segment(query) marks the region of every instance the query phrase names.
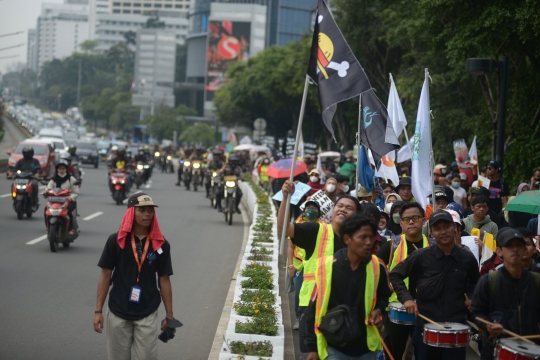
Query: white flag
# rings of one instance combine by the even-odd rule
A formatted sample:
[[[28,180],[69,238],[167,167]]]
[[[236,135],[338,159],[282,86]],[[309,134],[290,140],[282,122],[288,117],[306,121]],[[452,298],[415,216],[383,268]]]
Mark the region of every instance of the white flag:
[[[414,145],[414,136],[410,139],[408,144],[406,144],[399,149],[397,162],[400,163],[411,159],[412,157],[412,149]]]
[[[381,165],[378,170],[375,168],[375,176],[386,179],[391,180],[395,187],[399,184],[399,176],[396,168],[395,161],[395,152],[393,151],[386,155],[381,158]],[[375,167],[375,162],[371,151],[369,151],[369,156],[371,164]]]
[[[399,137],[406,127],[407,123],[406,119],[400,100],[392,75],[390,74],[391,87],[389,95],[388,105],[387,110],[396,136]]]
[[[474,165],[476,165],[478,162],[478,158],[476,140],[476,135],[473,140],[472,144],[469,151],[469,156],[470,162]]]
[[[426,68],[426,74],[420,98],[416,122],[412,160],[412,169],[411,173],[412,191],[415,200],[425,209],[427,205],[427,198],[432,192],[432,187],[430,157],[432,152],[431,129],[430,107],[429,92],[429,74]]]

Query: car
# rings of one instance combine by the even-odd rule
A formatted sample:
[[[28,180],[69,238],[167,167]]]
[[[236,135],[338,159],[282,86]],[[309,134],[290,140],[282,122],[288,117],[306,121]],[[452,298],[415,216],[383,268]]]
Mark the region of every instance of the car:
[[[68,147],[66,143],[63,139],[53,138],[43,137],[38,139],[39,141],[49,143],[53,148],[57,158],[59,158],[60,153],[68,150]],[[24,141],[32,141],[37,139],[28,139]]]
[[[63,139],[63,131],[61,130],[48,128],[44,128],[39,131],[39,133],[36,139],[47,138],[54,138]]]
[[[34,157],[40,162],[41,170],[40,176],[48,177],[54,173],[54,168],[56,157],[53,146],[45,142],[33,139],[28,139],[21,142],[12,150],[8,150],[6,153],[10,155],[6,167],[6,177],[11,178],[13,174],[13,170],[16,162],[22,158],[22,149],[26,146],[32,146],[34,149]]]
[[[94,142],[90,141],[80,141],[80,140],[75,143],[76,149],[76,155],[78,156],[81,163],[90,163],[94,165],[94,168],[98,168],[99,164],[98,147]]]

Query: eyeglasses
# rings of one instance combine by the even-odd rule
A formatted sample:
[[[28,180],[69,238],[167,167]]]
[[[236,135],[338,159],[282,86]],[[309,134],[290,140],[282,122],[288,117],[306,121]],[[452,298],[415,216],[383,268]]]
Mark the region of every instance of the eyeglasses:
[[[419,216],[415,216],[411,217],[405,217],[401,219],[403,222],[407,224],[410,223],[411,219],[414,223],[420,222],[418,221],[423,217]]]
[[[142,256],[142,241],[140,240],[138,240],[136,244],[136,250],[139,260],[141,260]]]

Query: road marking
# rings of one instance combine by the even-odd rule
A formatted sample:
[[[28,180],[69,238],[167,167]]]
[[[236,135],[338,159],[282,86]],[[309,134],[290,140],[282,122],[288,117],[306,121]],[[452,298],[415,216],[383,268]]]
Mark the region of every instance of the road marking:
[[[149,189],[151,186],[151,184],[146,184],[145,187],[145,189]]]
[[[47,235],[42,235],[44,236],[41,236],[37,238],[26,243],[28,245],[33,245],[37,243],[46,239],[47,239]]]
[[[103,214],[103,212],[97,212],[93,214],[82,219],[85,221],[87,221],[95,218]]]
[[[11,196],[11,193],[6,194],[0,195],[0,198],[5,198]]]

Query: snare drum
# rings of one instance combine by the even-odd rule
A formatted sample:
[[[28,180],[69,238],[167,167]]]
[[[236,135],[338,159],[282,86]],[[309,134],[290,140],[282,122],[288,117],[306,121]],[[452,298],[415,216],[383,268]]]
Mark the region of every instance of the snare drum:
[[[503,338],[498,341],[495,349],[494,356],[495,360],[519,360],[536,359],[540,359],[540,346],[527,343],[523,341],[519,340],[512,340]]]
[[[464,347],[469,343],[470,337],[470,330],[469,326],[463,324],[442,322],[443,323],[438,323],[445,328],[444,330],[433,324],[429,323],[424,325],[423,340],[425,344],[437,347],[448,348]]]
[[[406,310],[401,303],[397,302],[393,302],[389,304],[389,320],[394,323],[398,324],[407,325],[416,325],[416,315],[407,313]]]

